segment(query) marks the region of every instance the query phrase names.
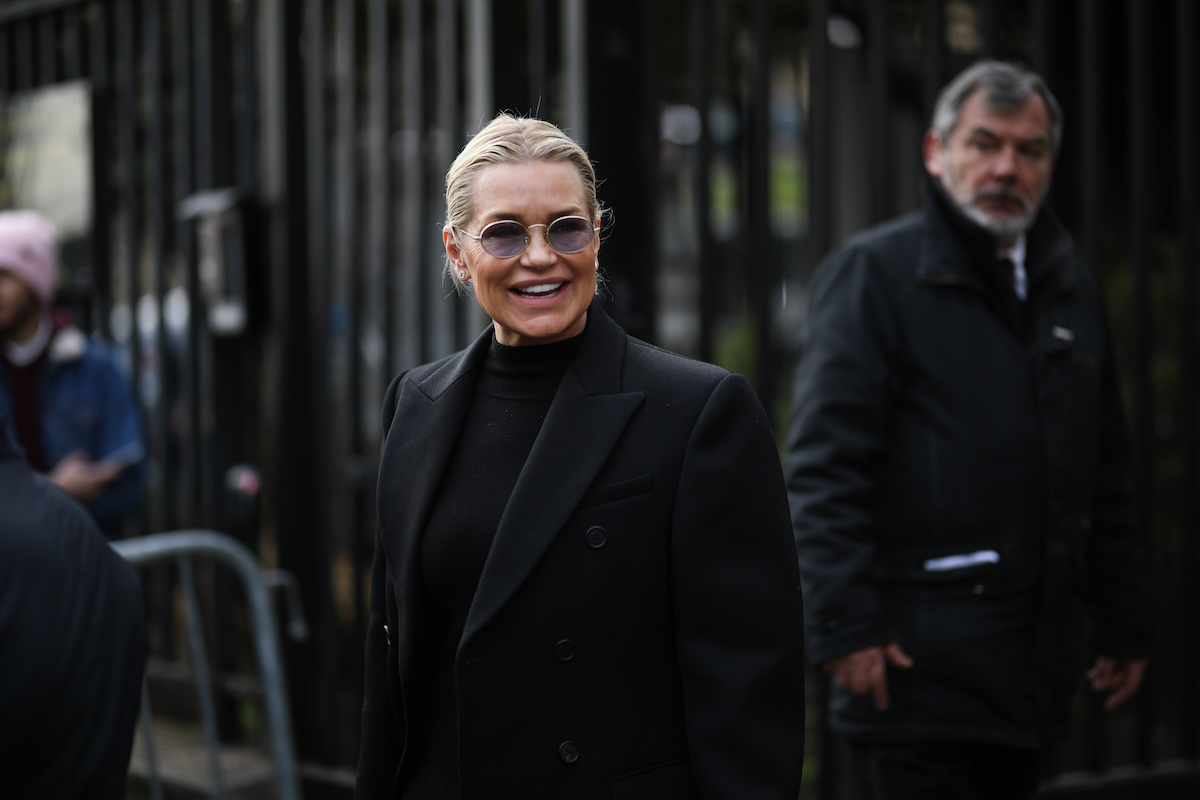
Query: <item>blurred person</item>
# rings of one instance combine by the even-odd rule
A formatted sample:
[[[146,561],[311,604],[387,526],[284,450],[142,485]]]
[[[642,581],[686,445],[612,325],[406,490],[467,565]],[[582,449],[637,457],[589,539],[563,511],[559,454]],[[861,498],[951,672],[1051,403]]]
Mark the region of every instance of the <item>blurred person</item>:
[[[17,800],[122,800],[130,756],[146,657],[145,621],[139,585],[134,569],[115,553],[85,509],[24,463],[8,418],[0,411],[0,796]]]
[[[88,508],[110,540],[121,535],[123,522],[140,509],[144,488],[142,461],[144,452],[138,408],[134,397],[106,345],[85,336],[65,315],[51,313],[57,267],[57,233],[51,223],[33,211],[0,211],[0,413],[10,416],[27,462]]]
[[[357,798],[744,798],[794,800],[799,790],[803,747],[802,603],[782,473],[767,417],[745,378],[631,339],[595,302],[601,215],[592,165],[581,147],[548,122],[500,115],[469,141],[447,173],[444,238],[449,276],[458,288],[468,287],[494,323],[465,351],[398,375],[386,392],[362,732]]]
[[[857,235],[824,259],[813,279],[787,455],[788,484],[806,601],[806,638],[812,660],[832,676],[831,726],[850,743],[859,798],[1021,798],[1037,789],[1041,748],[1065,735],[1070,703],[1091,654],[1090,683],[1115,709],[1138,690],[1149,649],[1142,550],[1128,479],[1129,446],[1102,295],[1092,271],[1073,257],[1070,237],[1043,203],[1058,153],[1063,117],[1055,99],[1038,75],[1007,63],[982,62],[964,71],[942,91],[924,145],[925,209]]]

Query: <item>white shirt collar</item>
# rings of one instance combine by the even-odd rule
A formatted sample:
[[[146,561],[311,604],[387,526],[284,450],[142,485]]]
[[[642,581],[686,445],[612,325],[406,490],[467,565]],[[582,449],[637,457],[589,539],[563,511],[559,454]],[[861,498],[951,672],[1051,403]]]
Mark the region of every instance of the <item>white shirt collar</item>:
[[[24,367],[36,360],[45,350],[50,341],[54,329],[49,315],[43,315],[36,332],[30,339],[23,343],[16,343],[9,341],[4,343],[6,357],[14,366]]]
[[[1018,297],[1022,300],[1026,299],[1028,290],[1027,272],[1025,267],[1027,239],[1023,232],[1010,247],[997,249],[997,256],[1001,259],[1006,259],[1012,262],[1014,271],[1013,287]]]

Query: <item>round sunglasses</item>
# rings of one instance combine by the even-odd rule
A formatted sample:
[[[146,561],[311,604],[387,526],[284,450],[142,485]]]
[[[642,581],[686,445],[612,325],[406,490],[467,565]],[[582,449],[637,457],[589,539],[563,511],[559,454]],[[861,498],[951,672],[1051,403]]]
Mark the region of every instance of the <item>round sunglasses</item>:
[[[591,244],[598,229],[586,218],[579,216],[564,216],[548,224],[535,224],[527,227],[513,220],[501,220],[489,224],[477,235],[461,229],[463,233],[477,240],[485,251],[494,257],[507,258],[516,256],[524,251],[530,239],[530,229],[540,227],[545,228],[546,241],[554,249],[563,254],[573,254],[581,251]]]

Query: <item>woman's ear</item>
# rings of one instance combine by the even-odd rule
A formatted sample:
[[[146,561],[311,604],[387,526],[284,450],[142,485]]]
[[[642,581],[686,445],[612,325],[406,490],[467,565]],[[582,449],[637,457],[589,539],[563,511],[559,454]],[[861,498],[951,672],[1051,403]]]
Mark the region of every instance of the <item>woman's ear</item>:
[[[447,225],[443,227],[443,240],[446,252],[455,270],[466,269],[462,252],[460,248],[451,226]]]

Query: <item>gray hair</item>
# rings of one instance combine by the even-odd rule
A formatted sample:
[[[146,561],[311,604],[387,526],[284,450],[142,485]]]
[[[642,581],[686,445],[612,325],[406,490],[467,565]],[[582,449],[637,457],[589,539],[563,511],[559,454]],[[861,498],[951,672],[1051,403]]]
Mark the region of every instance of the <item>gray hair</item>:
[[[450,227],[454,236],[474,219],[475,211],[475,181],[482,170],[495,164],[517,164],[544,161],[570,163],[581,177],[587,216],[594,220],[601,217],[601,208],[597,198],[595,173],[589,158],[582,147],[552,123],[533,118],[521,118],[502,112],[472,138],[454,160],[447,174],[445,196],[447,211],[446,225]],[[461,295],[467,288],[446,257],[446,271]]]
[[[1043,99],[1050,120],[1052,153],[1057,156],[1061,140],[1063,119],[1061,107],[1041,77],[1033,72],[1015,64],[997,61],[981,61],[964,70],[941,91],[936,102],[931,127],[943,142],[947,142],[959,121],[963,104],[978,88],[986,91],[985,100],[990,110],[1000,113],[1010,112],[1025,104],[1035,93]]]

